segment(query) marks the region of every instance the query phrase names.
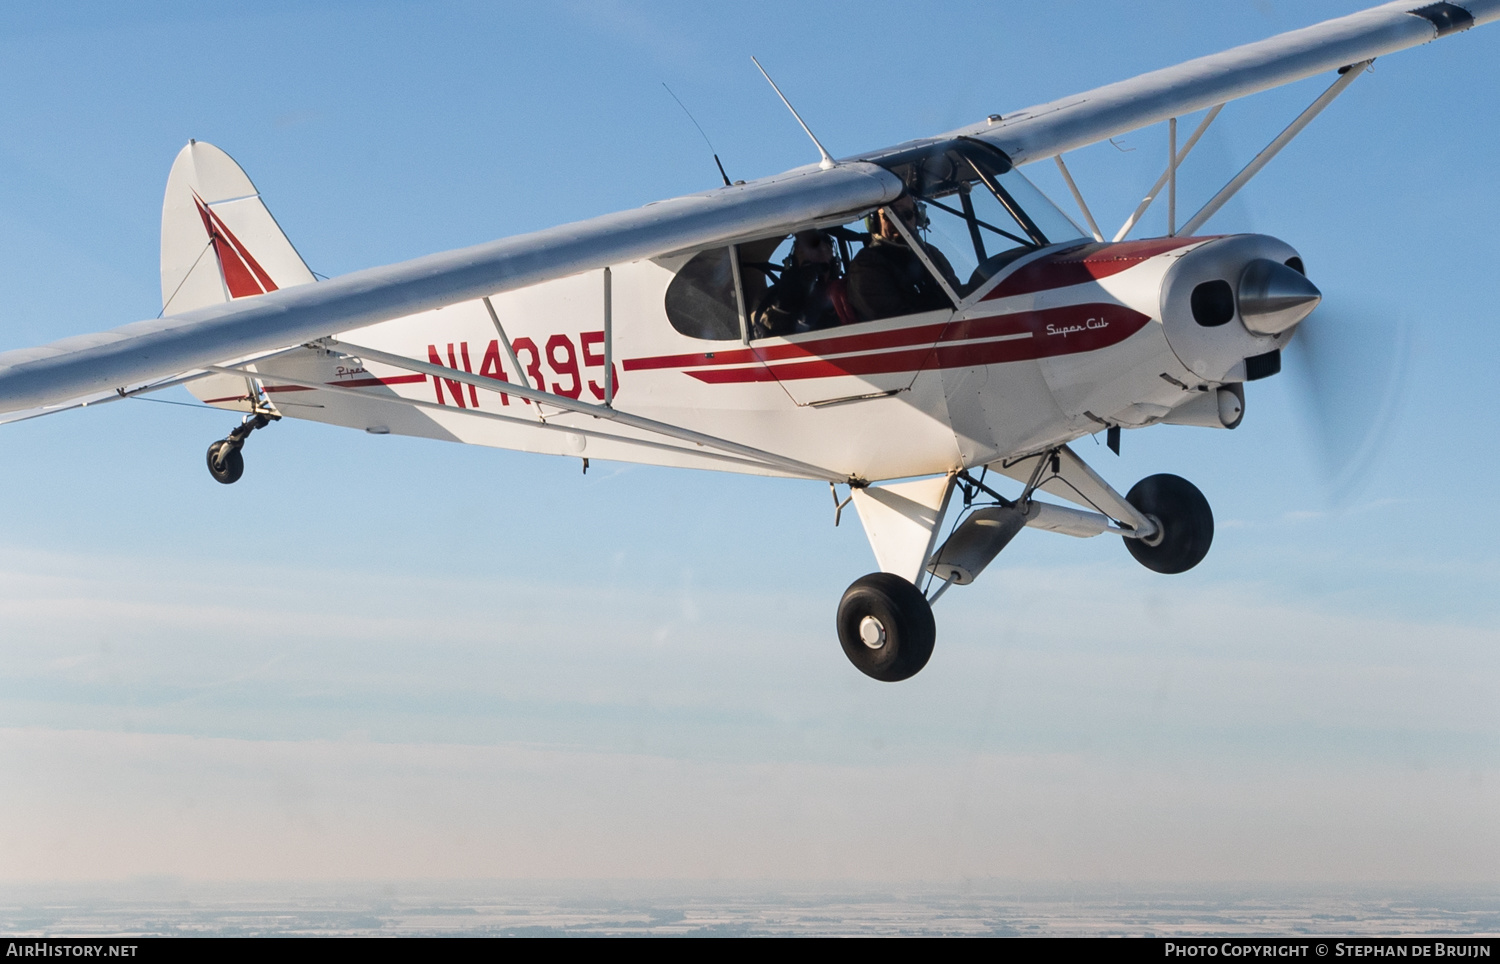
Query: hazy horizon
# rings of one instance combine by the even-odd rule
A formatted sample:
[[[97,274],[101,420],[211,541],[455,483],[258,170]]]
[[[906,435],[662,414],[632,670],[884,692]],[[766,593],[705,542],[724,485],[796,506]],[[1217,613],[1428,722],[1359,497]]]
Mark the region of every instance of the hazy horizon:
[[[0,934],[39,937],[84,933],[150,936],[886,936],[1135,937],[1270,936],[1492,937],[1500,934],[1500,884],[1481,887],[1220,884],[1211,886],[1042,884],[983,880],[948,886],[925,882],[498,881],[274,882],[215,884],[155,881],[40,887],[21,896],[0,886]]]

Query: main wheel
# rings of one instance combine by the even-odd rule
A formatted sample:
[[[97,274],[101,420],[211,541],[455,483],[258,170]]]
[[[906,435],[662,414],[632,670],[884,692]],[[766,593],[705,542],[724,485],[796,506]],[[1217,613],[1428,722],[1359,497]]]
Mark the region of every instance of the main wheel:
[[[1135,559],[1147,568],[1160,573],[1173,574],[1190,570],[1204,559],[1210,548],[1214,532],[1213,516],[1208,502],[1199,489],[1186,480],[1172,474],[1159,474],[1142,479],[1125,496],[1130,504],[1156,521],[1161,531],[1149,542],[1143,539],[1125,538],[1126,547]]]
[[[223,484],[232,484],[242,476],[244,469],[243,453],[237,447],[224,454],[221,464],[218,457],[220,452],[229,442],[225,440],[218,440],[208,448],[207,459],[208,468],[214,479]]]
[[[935,642],[935,624],[931,608],[922,593],[910,582],[891,573],[873,573],[856,580],[845,592],[838,607],[837,628],[840,642],[847,657],[861,672],[877,680],[892,682],[908,679],[922,669],[930,658]]]

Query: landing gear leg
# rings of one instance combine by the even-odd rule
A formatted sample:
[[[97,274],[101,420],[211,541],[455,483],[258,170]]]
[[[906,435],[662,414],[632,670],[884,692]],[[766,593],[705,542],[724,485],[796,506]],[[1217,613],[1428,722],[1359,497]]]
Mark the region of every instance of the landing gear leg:
[[[899,575],[882,572],[860,577],[846,591],[837,610],[837,630],[844,653],[860,671],[877,680],[893,682],[910,678],[924,667],[932,654],[935,641],[935,623],[930,605],[919,589]]]
[[[239,480],[244,470],[242,448],[251,433],[270,424],[277,416],[259,413],[246,416],[242,423],[224,439],[215,442],[208,448],[207,463],[209,471],[215,480],[223,484],[231,484]]]

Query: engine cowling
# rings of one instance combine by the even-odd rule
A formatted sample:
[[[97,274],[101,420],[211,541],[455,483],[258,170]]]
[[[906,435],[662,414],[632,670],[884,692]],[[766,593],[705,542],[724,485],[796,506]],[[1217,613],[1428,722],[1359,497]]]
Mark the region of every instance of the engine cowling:
[[[1297,326],[1319,303],[1322,293],[1303,275],[1301,259],[1294,248],[1275,238],[1262,235],[1237,235],[1216,239],[1184,253],[1162,279],[1161,315],[1169,345],[1186,368],[1208,383],[1238,383],[1275,374],[1280,368],[1279,353]]]

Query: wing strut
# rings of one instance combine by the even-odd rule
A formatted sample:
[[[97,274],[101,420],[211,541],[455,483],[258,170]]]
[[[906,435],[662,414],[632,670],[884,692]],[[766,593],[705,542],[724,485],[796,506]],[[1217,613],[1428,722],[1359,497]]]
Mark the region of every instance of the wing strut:
[[[470,408],[460,409],[445,404],[397,395],[381,393],[337,384],[323,383],[277,374],[255,372],[255,376],[260,380],[321,391],[334,391],[375,401],[515,424],[531,428],[538,428],[609,441],[755,467],[768,467],[764,461],[747,459],[712,451],[702,451],[650,440],[612,434],[579,427],[550,423],[545,421],[535,422],[527,418],[483,411]],[[196,377],[212,373],[235,375],[250,374],[243,369],[219,366],[210,366]]]
[[[109,391],[96,392],[65,403],[43,406],[0,414],[0,424],[9,424],[59,412],[95,406],[110,402],[139,397],[199,380],[214,372],[210,367],[203,367],[137,385],[133,388],[122,386]],[[290,349],[283,349],[242,359],[234,364],[241,365],[254,364],[303,350],[300,345]],[[253,381],[258,373],[235,369],[221,372],[246,377],[248,381]],[[255,395],[252,388],[251,397]]]
[[[1054,160],[1068,187],[1090,227],[1091,233],[1095,241],[1103,242],[1103,236],[1089,208],[1063,160],[1062,154],[1054,155]]]
[[[1305,110],[1195,215],[1182,227],[1181,234],[1190,236],[1206,222],[1309,124],[1325,108],[1355,80],[1373,62],[1373,58],[1346,67],[1330,87]]]
[[[521,367],[509,338],[493,306],[490,297],[486,296],[481,299],[489,315],[498,336],[499,342],[505,352],[509,363],[519,379],[524,383],[526,378],[525,370]],[[542,412],[540,404],[536,404],[536,414],[539,421],[545,422],[545,417]]]
[[[1177,213],[1177,172],[1178,168],[1177,153],[1177,132],[1178,118],[1174,116],[1168,122],[1169,135],[1168,168],[1169,185],[1168,194],[1168,236],[1176,235]]]
[[[1211,108],[1180,150],[1170,156],[1168,168],[1161,176],[1113,238],[1114,243],[1123,240],[1134,227],[1149,208],[1169,180],[1174,179],[1176,170],[1189,154],[1225,105],[1221,103]]]
[[[850,476],[784,456],[666,423],[560,395],[420,361],[407,357],[325,338],[318,345],[406,370],[457,381],[488,391],[513,395],[564,410],[617,422],[626,426],[748,459],[796,476],[842,483],[850,481]]]
[[[207,376],[209,372],[205,370],[197,370],[180,376],[150,382],[132,389],[120,388],[112,392],[95,393],[78,400],[57,405],[39,407],[15,412],[0,414],[0,424],[10,424],[60,412],[89,407],[142,396],[176,386],[183,385]],[[236,372],[233,374],[242,375],[246,373]]]

